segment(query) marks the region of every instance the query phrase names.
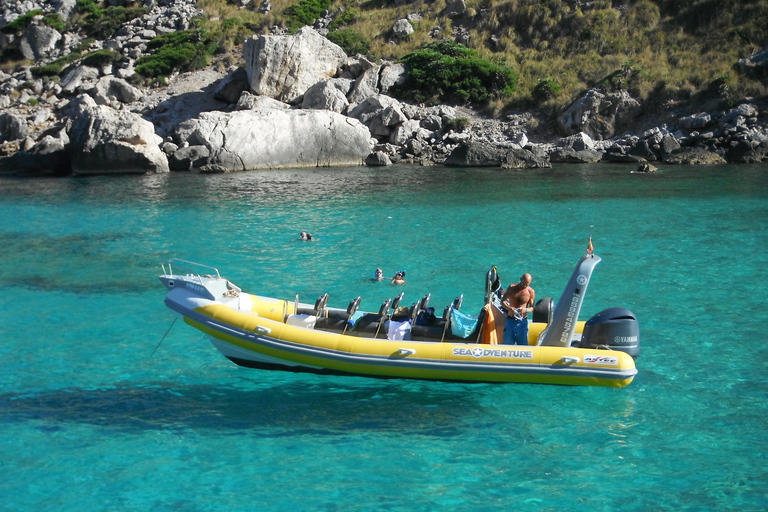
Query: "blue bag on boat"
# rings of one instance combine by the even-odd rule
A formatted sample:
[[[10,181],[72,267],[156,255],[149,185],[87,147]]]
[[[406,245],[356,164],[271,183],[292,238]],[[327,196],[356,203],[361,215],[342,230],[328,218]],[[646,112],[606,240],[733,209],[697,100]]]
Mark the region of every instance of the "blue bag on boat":
[[[476,329],[478,318],[462,313],[451,306],[451,329],[453,334],[462,338],[466,338]]]
[[[349,330],[352,330],[359,319],[363,317],[365,313],[363,312],[355,312],[348,320],[348,326]]]

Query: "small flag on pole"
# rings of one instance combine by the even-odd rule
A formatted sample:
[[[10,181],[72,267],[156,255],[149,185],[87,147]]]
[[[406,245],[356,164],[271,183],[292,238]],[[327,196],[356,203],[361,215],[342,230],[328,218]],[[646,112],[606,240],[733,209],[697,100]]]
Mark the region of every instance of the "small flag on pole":
[[[587,255],[592,254],[593,250],[593,246],[591,238],[591,236],[590,235],[587,250]]]

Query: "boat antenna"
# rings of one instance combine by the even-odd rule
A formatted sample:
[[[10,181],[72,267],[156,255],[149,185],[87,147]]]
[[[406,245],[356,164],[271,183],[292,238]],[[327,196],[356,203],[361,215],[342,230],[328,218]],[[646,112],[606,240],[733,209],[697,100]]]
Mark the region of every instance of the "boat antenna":
[[[171,325],[156,347],[153,351],[150,357],[152,357],[164,340],[172,328],[175,323],[177,319],[178,318],[174,318],[172,323]]]

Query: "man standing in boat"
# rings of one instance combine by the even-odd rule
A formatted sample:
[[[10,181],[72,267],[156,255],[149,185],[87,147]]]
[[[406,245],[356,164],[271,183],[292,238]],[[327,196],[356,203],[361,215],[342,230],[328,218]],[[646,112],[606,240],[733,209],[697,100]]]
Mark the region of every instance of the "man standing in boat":
[[[527,313],[532,312],[535,301],[535,291],[530,286],[533,277],[530,274],[526,273],[521,276],[519,283],[513,284],[508,287],[502,299],[502,307],[507,313],[508,317],[505,326],[503,338],[503,343],[507,344],[528,345],[528,324]]]

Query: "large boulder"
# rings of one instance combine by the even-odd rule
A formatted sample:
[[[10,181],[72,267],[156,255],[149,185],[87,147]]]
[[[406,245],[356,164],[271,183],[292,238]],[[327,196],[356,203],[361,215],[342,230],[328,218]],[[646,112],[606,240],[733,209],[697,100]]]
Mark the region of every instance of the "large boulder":
[[[712,123],[712,115],[706,112],[702,112],[680,118],[679,123],[681,127],[687,130],[698,130],[707,126]]]
[[[596,140],[603,140],[611,138],[618,133],[621,128],[630,124],[632,120],[641,113],[641,105],[625,91],[614,92],[606,94],[597,89],[592,89],[568,107],[557,119],[558,126],[565,134],[570,135],[583,132]]]
[[[235,110],[250,110],[273,109],[288,109],[292,107],[287,104],[265,96],[257,96],[247,91],[243,91],[236,105]]]
[[[600,161],[603,156],[603,152],[592,149],[577,150],[570,148],[558,148],[550,154],[550,162],[571,163],[594,163]]]
[[[29,133],[29,125],[24,117],[8,113],[2,113],[0,116],[0,143],[16,140],[24,139]]]
[[[543,154],[537,154],[525,148],[512,148],[508,150],[502,163],[502,167],[508,169],[544,168],[551,168],[552,166],[548,157]]]
[[[55,12],[59,14],[64,22],[68,21],[71,16],[76,12],[77,8],[77,0],[53,0],[52,5],[54,6]]]
[[[709,165],[714,164],[725,164],[726,160],[716,153],[701,147],[683,147],[665,157],[665,162],[669,164]]]
[[[398,19],[395,23],[392,29],[393,34],[399,39],[403,39],[414,33],[414,28],[408,19]]]
[[[186,171],[192,168],[200,168],[207,164],[210,156],[210,151],[205,145],[197,145],[195,146],[189,146],[176,150],[169,158],[169,165],[171,170],[178,171]]]
[[[249,89],[248,77],[246,71],[242,68],[238,67],[219,82],[213,92],[214,99],[230,104],[236,104],[244,91]]]
[[[109,105],[113,99],[123,103],[132,103],[142,98],[143,94],[139,89],[131,85],[123,79],[112,76],[103,76],[97,83],[93,93],[93,97],[97,104],[104,105]]]
[[[47,135],[36,144],[28,151],[20,151],[8,157],[0,159],[0,175],[29,176],[64,175],[71,173],[70,155],[61,139]]]
[[[360,58],[359,62],[362,68],[362,72],[357,78],[352,89],[348,95],[349,102],[354,104],[362,102],[369,97],[377,95],[379,92],[378,85],[381,66],[364,58]]]
[[[108,107],[97,105],[89,96],[82,96],[73,101],[73,121],[68,133],[71,140],[72,166],[74,174],[106,174],[123,173],[140,174],[168,172],[169,168],[167,158],[160,148],[162,140],[155,132],[153,124],[134,113],[124,110],[118,111]]]
[[[343,50],[310,27],[304,27],[291,36],[283,36],[271,35],[255,36],[247,40],[243,49],[248,81],[252,92],[259,95],[265,95],[289,103],[296,103],[311,86],[324,79],[334,77],[340,68],[347,60],[347,56]]]
[[[745,139],[734,141],[728,150],[726,156],[727,161],[733,163],[758,163],[762,161],[768,153],[768,141],[764,140],[761,141]]]
[[[510,149],[482,142],[470,142],[457,146],[445,161],[445,165],[449,166],[470,167],[498,167],[507,162],[507,153]]]
[[[382,94],[387,94],[392,87],[401,85],[406,81],[408,70],[404,63],[396,63],[394,64],[389,64],[382,67],[379,79],[379,87]]]
[[[38,60],[56,47],[57,42],[62,39],[62,35],[54,29],[49,27],[32,23],[26,29],[21,37],[19,45],[19,51],[26,59],[33,60]]]
[[[266,110],[247,110],[228,113],[218,112],[204,112],[200,117],[183,122],[180,126],[177,136],[193,145],[206,145],[210,151],[209,164],[201,168],[202,171],[223,172],[260,169],[361,165],[372,150],[370,132],[360,122],[330,111],[310,110],[289,110],[270,109]]]
[[[92,67],[83,65],[71,67],[64,70],[61,82],[62,92],[66,94],[72,94],[78,91],[80,87],[84,84],[96,81],[99,77],[99,73],[98,70]]]
[[[340,113],[344,112],[347,108],[349,104],[347,95],[351,88],[353,83],[351,79],[333,78],[320,81],[307,90],[302,101],[301,108],[306,109],[311,109],[328,110]]]
[[[763,50],[755,51],[751,56],[739,60],[735,67],[739,72],[754,78],[765,78],[768,74],[768,49],[761,49]]]
[[[721,129],[733,129],[744,126],[749,118],[756,118],[758,115],[758,110],[751,104],[747,103],[743,103],[732,109],[719,118],[718,122]]]

